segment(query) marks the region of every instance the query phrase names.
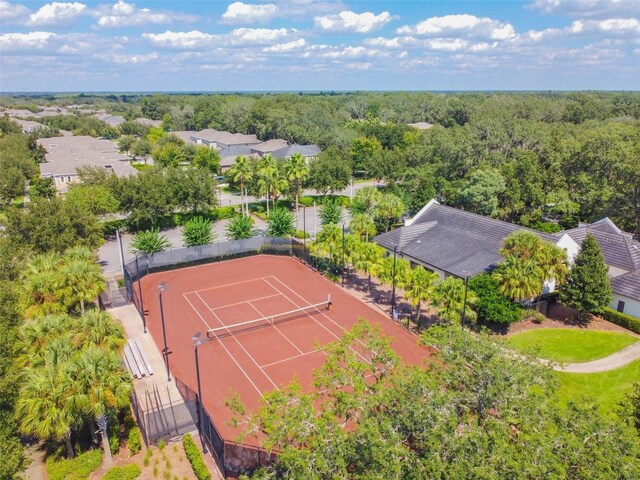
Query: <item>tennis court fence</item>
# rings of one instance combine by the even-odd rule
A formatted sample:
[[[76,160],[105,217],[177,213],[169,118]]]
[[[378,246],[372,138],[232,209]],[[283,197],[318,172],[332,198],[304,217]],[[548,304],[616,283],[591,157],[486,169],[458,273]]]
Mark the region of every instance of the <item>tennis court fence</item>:
[[[290,238],[270,237],[263,237],[259,236],[243,240],[217,242],[204,246],[176,248],[149,255],[139,255],[124,265],[124,278],[128,300],[134,303],[138,310],[142,315],[142,308],[140,300],[140,286],[135,284],[138,280],[151,273],[226,260],[233,258],[262,254],[271,254],[295,256],[312,266],[315,261],[302,241]]]

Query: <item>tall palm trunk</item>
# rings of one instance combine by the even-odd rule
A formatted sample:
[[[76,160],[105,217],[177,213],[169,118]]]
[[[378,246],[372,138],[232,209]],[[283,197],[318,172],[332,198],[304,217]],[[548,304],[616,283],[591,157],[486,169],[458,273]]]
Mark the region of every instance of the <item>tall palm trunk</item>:
[[[102,445],[104,452],[104,463],[107,467],[111,467],[113,464],[113,459],[112,454],[110,448],[109,440],[107,430],[107,421],[105,415],[101,415],[97,417],[98,426],[100,426],[100,432],[102,440]]]
[[[80,300],[81,310],[81,312],[84,316],[85,312],[85,303],[83,299]]]
[[[241,205],[242,214],[244,214],[245,210],[245,199],[243,183],[243,179],[241,176],[240,180],[241,198],[242,207]]]
[[[295,183],[295,208],[296,214],[298,213],[299,205],[299,192],[300,190],[299,179],[296,178]]]
[[[71,440],[71,430],[68,430],[65,436],[66,446],[67,444],[68,454],[69,458],[74,458],[75,454]]]

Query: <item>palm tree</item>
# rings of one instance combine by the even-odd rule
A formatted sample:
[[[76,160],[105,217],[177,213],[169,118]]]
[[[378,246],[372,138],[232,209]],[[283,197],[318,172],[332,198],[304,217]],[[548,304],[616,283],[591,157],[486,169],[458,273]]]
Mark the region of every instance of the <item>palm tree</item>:
[[[65,303],[68,308],[75,307],[79,302],[81,309],[81,313],[85,314],[85,302],[92,302],[105,289],[106,283],[102,274],[100,265],[93,261],[89,261],[79,258],[64,263],[60,271],[62,279],[61,290],[65,299]]]
[[[525,299],[530,299],[535,297],[541,293],[542,289],[542,284],[541,280],[543,276],[542,272],[534,260],[521,258],[514,255],[509,255],[503,261],[499,263],[492,275],[495,280],[499,283],[499,292],[507,297],[519,302]]]
[[[171,243],[165,235],[160,234],[158,228],[150,230],[139,232],[134,235],[129,248],[131,252],[138,253],[143,253],[147,255],[151,255],[155,253],[161,252],[171,247]]]
[[[285,164],[285,174],[287,179],[294,182],[295,202],[295,211],[298,212],[299,204],[299,197],[301,182],[305,181],[309,176],[310,170],[305,159],[298,153],[294,153]]]
[[[35,435],[39,438],[45,440],[52,438],[61,441],[65,439],[69,457],[73,459],[74,453],[71,438],[72,428],[80,422],[73,404],[69,400],[70,389],[68,387],[67,378],[61,374],[61,369],[48,365],[44,367],[29,368],[24,371],[16,407],[16,416],[19,420],[21,429],[24,433]]]
[[[439,305],[438,314],[440,317],[452,323],[460,323],[462,318],[462,313],[465,303],[465,283],[461,279],[450,276],[435,286],[433,294],[434,301]],[[471,290],[467,290],[466,295],[466,301],[465,318],[471,321],[475,321],[477,314],[471,307],[477,303],[477,295]]]
[[[242,212],[249,215],[248,202],[244,202],[247,197],[245,184],[252,180],[254,174],[252,165],[246,157],[242,156],[237,156],[234,164],[228,169],[226,176],[234,182],[239,182],[242,201]]]
[[[436,280],[440,277],[437,273],[429,271],[421,266],[417,266],[408,273],[406,281],[403,287],[405,291],[405,297],[416,310],[415,317],[419,325],[421,310],[421,303],[432,298]]]
[[[381,262],[372,267],[372,274],[379,279],[381,283],[391,286],[394,282],[394,277],[393,273],[394,269],[394,260],[393,255],[388,255],[383,258]],[[406,279],[411,266],[407,260],[400,258],[396,258],[395,273],[395,282],[396,286],[403,286]]]
[[[108,312],[93,309],[86,312],[77,320],[76,325],[75,332],[73,336],[73,344],[78,348],[82,349],[94,346],[111,351],[119,351],[124,345],[126,341],[123,327],[119,323],[114,320]]]
[[[20,306],[26,318],[58,313],[64,313],[65,309],[61,297],[61,283],[62,279],[59,273],[61,263],[61,259],[57,254],[50,253],[35,256],[26,264],[26,268],[23,279],[23,284],[22,295],[20,301]]]
[[[239,240],[251,238],[255,235],[255,222],[252,217],[245,215],[239,215],[233,217],[226,226],[226,235],[229,240]]]
[[[113,465],[113,459],[111,454],[107,432],[107,413],[109,409],[125,407],[129,404],[129,396],[132,388],[130,375],[123,370],[121,360],[116,352],[108,352],[97,347],[88,347],[71,363],[70,374],[74,384],[73,395],[70,400],[72,404],[94,418],[99,427],[105,456],[105,463],[108,467]]]
[[[16,347],[20,354],[17,359],[18,365],[23,366],[33,365],[34,362],[38,363],[38,358],[45,362],[40,354],[45,351],[48,344],[52,339],[62,335],[70,330],[71,326],[69,317],[62,315],[50,315],[47,316],[29,320],[22,326]]]
[[[541,250],[537,259],[537,263],[541,271],[543,282],[547,280],[554,280],[559,284],[564,283],[569,272],[568,261],[566,250],[554,245],[545,242],[544,246]]]
[[[81,260],[87,262],[97,262],[98,258],[94,251],[87,247],[83,246],[76,246],[68,249],[64,251],[63,257],[64,261]]]
[[[294,214],[283,208],[274,208],[270,213],[267,220],[267,235],[275,237],[287,237],[295,232],[294,221]]]
[[[216,236],[213,230],[213,222],[209,219],[201,217],[194,217],[185,223],[182,228],[183,242],[185,246],[189,247],[207,245],[213,242]]]
[[[318,233],[315,241],[311,245],[311,251],[329,257],[331,262],[335,265],[339,265],[342,253],[342,228],[336,224],[326,224]]]
[[[375,243],[369,242],[359,242],[356,247],[353,253],[353,259],[354,267],[368,275],[368,289],[370,292],[372,287],[371,283],[372,271],[375,265],[381,263],[384,255],[384,249]]]
[[[267,202],[267,216],[269,213],[269,201],[271,193],[278,179],[278,169],[276,161],[270,154],[266,154],[260,161],[258,164],[257,179],[257,183],[258,191],[266,196]],[[275,205],[275,195],[274,197],[274,207]]]
[[[351,217],[350,226],[349,224],[350,231],[358,235],[362,239],[368,242],[370,236],[374,236],[377,232],[375,224],[371,216],[365,213],[356,213]]]

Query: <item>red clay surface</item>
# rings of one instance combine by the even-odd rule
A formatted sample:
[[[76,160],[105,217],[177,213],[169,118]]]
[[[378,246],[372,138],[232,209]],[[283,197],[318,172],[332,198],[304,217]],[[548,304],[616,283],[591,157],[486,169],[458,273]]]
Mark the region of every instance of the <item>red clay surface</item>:
[[[255,328],[211,340],[199,348],[200,371],[204,405],[222,436],[229,441],[237,440],[238,431],[228,424],[231,415],[224,403],[232,391],[236,391],[249,409],[258,408],[262,394],[290,383],[296,376],[305,390],[312,389],[313,370],[323,365],[325,354],[317,349],[317,344],[324,345],[338,339],[362,317],[371,323],[380,325],[385,334],[394,338],[393,348],[407,364],[420,364],[430,355],[428,350],[416,344],[417,338],[375,309],[367,305],[293,258],[265,255],[260,255],[200,266],[153,274],[142,279],[144,302],[149,330],[159,350],[163,349],[158,290],[158,286],[164,283],[163,301],[170,369],[173,374],[193,390],[197,391],[194,352],[192,338],[196,332],[201,332],[204,339],[208,329],[256,319],[324,302],[330,293],[333,306],[329,311],[323,306],[290,320],[260,328]],[[247,438],[242,442],[257,445],[255,439]]]

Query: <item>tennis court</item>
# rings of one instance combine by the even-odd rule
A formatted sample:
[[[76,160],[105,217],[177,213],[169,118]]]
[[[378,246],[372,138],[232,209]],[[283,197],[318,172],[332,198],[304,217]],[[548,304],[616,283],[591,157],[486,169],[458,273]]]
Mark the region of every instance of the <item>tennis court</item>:
[[[337,340],[362,317],[381,326],[385,334],[395,337],[393,347],[407,363],[422,363],[429,351],[416,345],[417,338],[389,319],[380,311],[362,302],[294,258],[266,255],[259,255],[206,265],[152,274],[142,278],[144,305],[148,312],[147,319],[148,328],[159,350],[164,349],[158,287],[162,285],[163,307],[171,373],[193,390],[197,391],[193,338],[197,331],[206,342],[199,347],[200,371],[204,407],[225,441],[237,440],[238,431],[229,425],[230,413],[224,403],[232,391],[236,391],[249,409],[259,406],[261,397],[267,392],[284,386],[297,377],[304,389],[312,389],[313,370],[323,365],[325,354],[318,347]],[[256,440],[247,437],[243,442],[256,445]]]

